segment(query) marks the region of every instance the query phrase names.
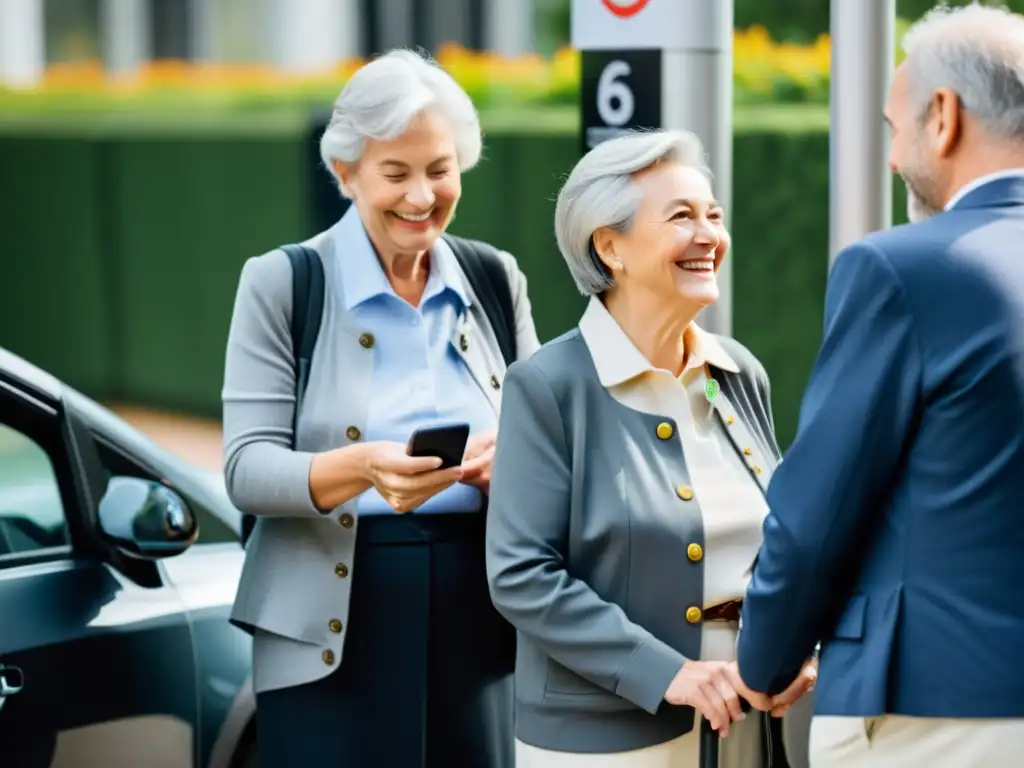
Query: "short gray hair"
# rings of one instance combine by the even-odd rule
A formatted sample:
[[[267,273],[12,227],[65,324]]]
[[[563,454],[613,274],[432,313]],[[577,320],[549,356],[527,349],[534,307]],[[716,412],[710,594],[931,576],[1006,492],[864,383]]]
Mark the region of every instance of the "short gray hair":
[[[941,6],[932,10],[908,29],[901,44],[908,57],[906,63],[911,103],[921,123],[926,120],[933,93],[938,88],[947,87],[956,92],[964,109],[974,115],[991,138],[1024,141],[1024,18],[1004,8],[973,4],[954,8]]]
[[[608,227],[620,232],[629,231],[642,196],[633,179],[634,175],[665,161],[673,161],[697,169],[710,179],[711,173],[706,163],[704,149],[698,137],[691,132],[678,130],[662,131],[635,132],[604,141],[584,155],[569,175],[558,196],[555,213],[555,233],[559,249],[580,292],[585,296],[599,295],[614,285],[614,278],[592,249],[592,234],[601,227]]]
[[[464,172],[476,165],[482,153],[482,136],[478,114],[470,98],[458,83],[432,59],[410,50],[396,49],[377,58],[357,70],[345,85],[334,105],[331,119],[320,140],[320,152],[323,163],[341,185],[332,160],[339,160],[345,164],[357,162],[362,157],[367,139],[386,141],[398,138],[408,127],[413,118],[428,109],[437,109],[452,125],[458,168]]]

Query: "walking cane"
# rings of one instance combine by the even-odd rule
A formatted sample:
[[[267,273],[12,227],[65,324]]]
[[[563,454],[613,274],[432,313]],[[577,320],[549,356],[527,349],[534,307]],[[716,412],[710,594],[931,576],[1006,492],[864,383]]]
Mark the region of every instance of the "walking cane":
[[[763,730],[762,755],[764,768],[790,768],[783,741],[782,720],[764,713],[760,715],[764,719]],[[719,754],[720,738],[717,731],[713,730],[708,721],[702,719],[700,734],[700,768],[719,768]],[[750,712],[749,705],[744,701],[744,711]]]
[[[720,738],[718,732],[711,727],[710,722],[702,718],[701,722],[700,741],[700,768],[718,768],[719,764],[719,746]]]

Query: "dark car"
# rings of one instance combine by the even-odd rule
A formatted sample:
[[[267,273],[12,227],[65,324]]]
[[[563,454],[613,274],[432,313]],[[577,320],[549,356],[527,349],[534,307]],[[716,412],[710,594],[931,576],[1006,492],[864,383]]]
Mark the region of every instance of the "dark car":
[[[229,503],[220,475],[194,467],[165,451],[103,407],[7,351],[0,349],[0,766],[15,768],[244,768],[255,765],[250,639],[227,621],[243,561],[238,510]]]

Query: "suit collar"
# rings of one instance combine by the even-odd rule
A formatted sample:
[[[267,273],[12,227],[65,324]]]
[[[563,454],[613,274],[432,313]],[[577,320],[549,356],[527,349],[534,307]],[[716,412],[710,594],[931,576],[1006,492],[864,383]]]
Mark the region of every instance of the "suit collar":
[[[981,177],[966,185],[954,195],[945,210],[961,210],[1020,205],[1024,205],[1024,169],[1010,169]]]

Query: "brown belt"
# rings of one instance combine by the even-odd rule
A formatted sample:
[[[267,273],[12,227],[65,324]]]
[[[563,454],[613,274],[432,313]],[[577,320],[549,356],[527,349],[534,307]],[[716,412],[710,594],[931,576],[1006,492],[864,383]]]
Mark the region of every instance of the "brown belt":
[[[739,620],[743,599],[736,599],[708,607],[703,612],[703,618],[705,622],[738,622]]]

